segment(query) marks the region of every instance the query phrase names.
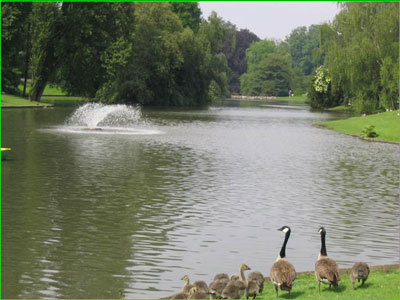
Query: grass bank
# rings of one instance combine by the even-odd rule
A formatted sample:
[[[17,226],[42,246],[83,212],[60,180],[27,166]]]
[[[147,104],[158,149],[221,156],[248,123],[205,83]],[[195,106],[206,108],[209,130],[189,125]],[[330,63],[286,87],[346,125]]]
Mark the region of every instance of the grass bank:
[[[354,117],[346,119],[340,120],[322,122],[315,124],[321,127],[335,130],[339,132],[359,137],[363,137],[362,132],[365,128],[371,125],[375,127],[374,130],[378,135],[377,137],[368,139],[369,140],[384,141],[386,142],[399,143],[399,117],[398,115],[399,111],[394,111],[390,112],[386,112],[365,116]]]
[[[283,101],[288,101],[292,104],[308,104],[309,102],[306,94],[304,94],[299,96],[285,97],[276,97],[276,100]]]
[[[89,102],[87,98],[71,96],[66,95],[58,88],[47,85],[45,89],[41,98],[41,102],[30,101],[29,99],[19,96],[4,94],[1,95],[1,107],[14,106],[18,106],[22,107],[31,106],[39,107],[48,106],[77,106],[86,102]],[[29,93],[31,85],[28,81],[27,86],[27,93]],[[22,95],[22,92],[23,87],[22,83],[19,87]]]
[[[6,94],[2,94],[1,97],[1,105],[2,107],[13,106],[24,107],[29,106],[35,106],[40,107],[47,106],[51,106],[51,104],[39,102],[31,101],[25,98],[17,96]]]
[[[297,278],[290,295],[284,291],[279,291],[279,298],[290,299],[399,299],[399,270],[398,265],[390,265],[392,266],[372,267],[371,272],[368,279],[362,287],[357,283],[354,291],[348,273],[349,269],[344,269],[340,272],[342,278],[337,289],[333,288],[329,289],[328,285],[321,285],[321,293],[318,292],[318,285],[313,272],[309,272],[298,274]],[[275,290],[269,279],[268,279],[262,295],[257,296],[258,299],[276,299]]]

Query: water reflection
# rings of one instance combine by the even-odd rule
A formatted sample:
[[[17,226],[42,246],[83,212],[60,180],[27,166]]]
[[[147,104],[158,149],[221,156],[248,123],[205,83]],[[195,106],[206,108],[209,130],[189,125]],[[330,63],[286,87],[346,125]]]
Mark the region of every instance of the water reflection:
[[[343,266],[350,266],[354,261],[363,260],[373,265],[398,262],[398,145],[369,143],[340,134],[312,127],[312,121],[330,118],[331,114],[311,113],[305,108],[264,107],[260,108],[227,108],[204,111],[144,111],[143,115],[164,135],[122,135],[68,134],[57,129],[71,112],[65,109],[44,111],[2,111],[3,140],[14,149],[12,161],[2,162],[2,271],[2,293],[4,298],[155,298],[175,292],[182,286],[182,274],[209,281],[216,272],[236,273],[240,264],[244,263],[267,274],[279,251],[283,237],[276,229],[285,224],[292,226],[292,235],[287,250],[287,255],[299,271],[312,269],[320,247],[318,229],[321,224],[326,227],[328,253]]]

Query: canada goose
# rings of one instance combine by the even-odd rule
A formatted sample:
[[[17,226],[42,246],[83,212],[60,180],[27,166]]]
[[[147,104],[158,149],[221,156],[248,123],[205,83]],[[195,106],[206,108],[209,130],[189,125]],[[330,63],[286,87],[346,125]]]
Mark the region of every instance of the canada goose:
[[[250,273],[247,278],[248,281],[256,281],[258,285],[260,288],[260,293],[262,293],[264,287],[265,279],[265,278],[262,273],[255,271]]]
[[[278,230],[285,232],[285,238],[280,252],[276,261],[272,266],[270,272],[270,278],[275,287],[277,298],[278,296],[278,288],[280,287],[281,290],[285,290],[289,292],[289,295],[296,278],[296,272],[294,267],[286,258],[285,249],[286,251],[286,245],[288,241],[291,231],[290,227],[284,226]]]
[[[186,281],[185,282],[184,286],[182,288],[182,292],[186,294],[187,296],[190,292],[192,290],[190,289],[194,286],[190,284],[190,280],[188,275],[184,275],[181,279],[182,280]]]
[[[216,298],[220,298],[223,290],[225,288],[229,281],[230,280],[228,274],[224,273],[220,273],[214,276],[214,280],[210,283],[209,288],[209,292],[212,296]]]
[[[188,299],[209,299],[209,297],[208,293],[207,293],[200,291],[198,287],[197,286],[193,286],[190,291]]]
[[[353,288],[354,290],[354,285],[356,278],[358,282],[362,281],[361,285],[365,284],[364,283],[367,279],[369,275],[370,271],[368,264],[361,262],[357,262],[359,263],[355,263],[351,270],[350,276],[352,283]]]
[[[338,271],[338,267],[335,261],[327,256],[325,241],[326,231],[324,227],[320,227],[319,232],[321,236],[321,249],[317,261],[315,265],[315,275],[318,282],[318,288],[320,292],[320,286],[321,282],[325,284],[329,284],[329,287],[333,286],[336,287],[338,286],[338,283],[341,279]]]
[[[243,295],[244,294],[246,289],[246,285],[243,281],[239,280],[239,276],[235,275],[233,275],[221,294],[221,298],[224,299],[240,299]]]

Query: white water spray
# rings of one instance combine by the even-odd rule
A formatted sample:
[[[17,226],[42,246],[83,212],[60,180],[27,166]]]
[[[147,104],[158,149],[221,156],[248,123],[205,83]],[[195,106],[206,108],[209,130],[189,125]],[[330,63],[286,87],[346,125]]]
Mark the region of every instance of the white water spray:
[[[143,118],[140,107],[138,106],[130,106],[119,104],[108,105],[99,103],[88,103],[76,109],[73,113],[65,122],[64,126],[57,128],[57,131],[72,133],[110,134],[133,135],[146,135],[159,134],[163,132],[153,129],[150,122]]]
[[[78,108],[66,121],[66,125],[75,126],[83,126],[92,129],[100,127],[130,127],[140,125],[145,125],[146,122],[143,120],[140,107],[136,107],[119,104],[115,105],[106,105],[98,103],[88,103]]]

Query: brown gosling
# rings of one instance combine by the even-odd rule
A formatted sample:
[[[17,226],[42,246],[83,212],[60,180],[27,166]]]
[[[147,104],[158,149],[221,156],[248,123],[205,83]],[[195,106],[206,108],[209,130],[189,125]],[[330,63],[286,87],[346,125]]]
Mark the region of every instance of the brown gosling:
[[[209,294],[201,291],[199,289],[197,286],[193,286],[190,291],[188,299],[209,299]]]
[[[209,293],[209,288],[207,284],[203,281],[196,281],[192,284],[194,285],[192,286],[197,288],[199,292],[208,293]]]
[[[209,293],[215,298],[221,298],[221,296],[222,292],[230,280],[228,274],[224,273],[220,273],[216,275],[215,274],[214,280],[210,283],[209,288]]]
[[[264,287],[265,279],[265,278],[261,272],[259,272],[255,271],[250,273],[247,278],[248,281],[256,281],[259,287],[260,287],[260,292],[258,293],[262,293]]]
[[[361,285],[365,285],[364,284],[368,277],[370,272],[370,268],[369,268],[368,264],[367,264],[363,262],[357,262],[359,263],[355,263],[351,270],[350,274],[351,282],[352,280],[353,291],[355,288],[354,284],[356,279],[358,282],[362,281]]]
[[[251,270],[252,269],[245,264],[242,264],[240,270],[241,278],[242,282],[246,285],[246,292],[245,290],[246,295],[246,299],[250,298],[248,297],[253,297],[254,300],[255,298],[260,291],[260,288],[257,282],[258,281],[253,280],[247,281],[244,275],[244,271],[249,270]]]
[[[286,258],[286,252],[285,254],[286,247],[291,231],[290,227],[284,226],[278,230],[285,232],[285,238],[280,252],[277,259],[271,268],[270,273],[270,278],[275,288],[277,297],[278,297],[278,288],[288,291],[289,295],[296,278],[296,272],[294,267]]]
[[[243,282],[239,280],[239,276],[235,275],[232,275],[229,282],[228,283],[224,289],[221,294],[221,298],[224,299],[239,299],[243,294],[245,290],[245,286]],[[241,288],[243,291],[243,293],[240,292]]]
[[[338,266],[335,261],[327,256],[325,241],[326,231],[324,227],[320,227],[319,232],[321,236],[321,249],[317,261],[315,265],[315,275],[318,282],[318,289],[320,293],[320,287],[321,283],[329,284],[329,289],[332,285],[337,288],[338,284],[341,279],[339,273]]]
[[[214,277],[213,281],[219,280],[228,282],[230,279],[228,274],[224,273],[218,273],[220,274],[216,274]]]
[[[260,291],[260,287],[256,281],[255,280],[251,280],[247,282],[246,295],[246,299],[249,299],[249,297],[252,297],[252,299],[255,299],[258,293],[259,295]]]
[[[182,280],[186,281],[185,282],[184,286],[182,288],[182,292],[186,294],[187,296],[190,292],[192,290],[190,289],[194,286],[190,284],[190,280],[188,275],[184,275],[181,279]]]

